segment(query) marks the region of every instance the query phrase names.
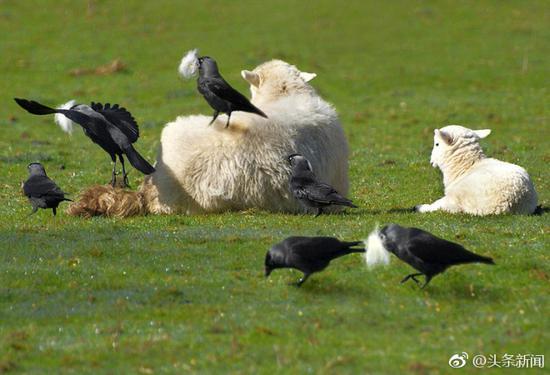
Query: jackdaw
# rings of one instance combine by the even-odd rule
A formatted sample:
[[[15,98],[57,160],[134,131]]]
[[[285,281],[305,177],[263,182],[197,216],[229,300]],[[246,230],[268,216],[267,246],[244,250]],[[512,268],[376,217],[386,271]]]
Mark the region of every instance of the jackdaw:
[[[109,154],[114,164],[112,172],[111,185],[116,186],[116,155],[122,164],[123,176],[123,187],[128,186],[128,180],[125,168],[123,154],[127,156],[132,166],[145,174],[152,174],[155,170],[131,145],[136,142],[139,136],[138,125],[130,113],[124,108],[115,103],[112,107],[108,102],[104,105],[92,102],[90,106],[83,104],[73,105],[69,108],[62,108],[54,109],[43,105],[35,101],[15,98],[15,101],[23,108],[29,112],[36,115],[60,114],[81,125],[85,134]]]
[[[312,273],[319,272],[326,268],[333,259],[352,253],[366,252],[364,248],[353,248],[363,243],[361,241],[353,242],[342,242],[335,238],[329,237],[289,237],[272,247],[267,253],[265,259],[265,276],[268,277],[273,270],[279,268],[293,268],[302,271],[305,275],[297,282],[296,286],[301,286],[309,277]]]
[[[426,231],[416,228],[408,228],[395,224],[390,224],[377,231],[370,233],[367,252],[367,262],[370,266],[369,252],[375,252],[370,258],[375,262],[387,263],[383,256],[376,255],[376,253],[390,252],[400,259],[420,272],[408,275],[400,282],[403,283],[410,279],[419,284],[417,276],[425,275],[425,282],[420,288],[425,287],[433,277],[454,265],[473,263],[482,263],[494,265],[494,261],[488,257],[478,255],[467,250],[461,245],[440,238]]]
[[[298,200],[307,208],[316,208],[317,212],[316,217],[323,213],[323,208],[333,205],[338,205],[357,208],[351,201],[341,195],[331,186],[322,182],[318,182],[310,163],[302,154],[293,154],[287,157],[292,169],[290,181],[290,190],[294,197]]]
[[[28,165],[29,177],[23,184],[23,191],[31,203],[33,209],[31,214],[33,214],[40,208],[46,209],[51,207],[54,217],[56,214],[56,210],[60,202],[65,201],[73,201],[65,197],[65,193],[47,176],[44,167],[39,163],[32,163]]]
[[[197,80],[197,86],[198,90],[203,96],[208,103],[214,110],[213,118],[210,124],[214,123],[220,112],[227,114],[228,116],[226,128],[229,126],[230,119],[232,111],[241,111],[254,113],[263,117],[267,118],[266,114],[256,107],[244,96],[228,84],[221,75],[218,70],[217,62],[209,56],[198,57],[199,76]]]

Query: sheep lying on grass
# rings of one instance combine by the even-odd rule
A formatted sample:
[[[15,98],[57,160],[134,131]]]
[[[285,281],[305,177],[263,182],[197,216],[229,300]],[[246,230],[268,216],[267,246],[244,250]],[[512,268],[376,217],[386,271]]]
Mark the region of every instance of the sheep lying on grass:
[[[116,189],[107,190],[103,187],[92,187],[82,195],[81,199],[69,208],[68,214],[85,216],[104,215],[121,217],[147,213],[165,214],[178,213],[192,214],[209,213],[256,208],[277,212],[299,212],[303,209],[292,196],[288,187],[290,171],[287,160],[289,154],[300,153],[310,160],[316,175],[345,195],[348,190],[348,144],[334,108],[322,99],[308,83],[316,74],[301,72],[294,66],[279,60],[273,60],[259,66],[253,71],[243,71],[242,75],[251,85],[252,103],[268,115],[268,119],[246,112],[235,112],[231,118],[231,127],[225,128],[226,118],[222,115],[209,127],[211,117],[200,115],[178,117],[175,121],[166,125],[162,132],[160,148],[155,166],[156,172],[146,178],[138,193],[131,193]],[[125,202],[114,207],[114,202],[120,202],[123,197]]]
[[[414,207],[419,212],[429,212],[440,210],[456,213],[460,212],[476,215],[485,215],[511,213],[520,214],[533,214],[537,206],[537,195],[533,184],[527,172],[522,168],[516,165],[486,157],[481,148],[479,140],[488,136],[491,131],[487,129],[483,130],[473,130],[457,125],[451,125],[434,131],[434,145],[431,156],[431,164],[435,167],[439,167],[443,174],[445,190],[445,196],[431,204],[425,204]]]

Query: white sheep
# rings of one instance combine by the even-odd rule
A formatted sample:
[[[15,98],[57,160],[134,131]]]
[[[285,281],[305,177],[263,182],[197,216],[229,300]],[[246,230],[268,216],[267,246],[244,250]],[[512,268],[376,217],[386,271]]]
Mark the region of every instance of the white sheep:
[[[93,215],[106,213],[111,216],[128,216],[141,213],[182,213],[186,214],[209,213],[256,208],[277,212],[302,212],[302,208],[291,195],[288,188],[290,172],[287,156],[297,152],[309,159],[318,178],[333,186],[344,195],[348,193],[348,143],[334,108],[322,99],[308,83],[316,74],[301,72],[294,66],[279,60],[272,60],[261,65],[252,71],[242,71],[242,77],[251,84],[252,103],[268,115],[268,119],[245,112],[235,112],[231,118],[231,125],[225,129],[226,118],[222,115],[209,127],[211,116],[198,115],[178,117],[175,121],[166,125],[162,132],[155,173],[147,177],[133,200],[126,197],[128,203],[114,209],[110,202],[118,201],[115,189],[106,197],[104,189],[98,194],[89,191],[84,194],[93,198],[81,200],[70,213],[76,215]]]
[[[478,141],[488,136],[492,130],[473,130],[457,125],[451,125],[434,131],[434,145],[431,156],[431,163],[433,167],[439,167],[443,174],[445,190],[445,196],[431,204],[423,204],[415,207],[418,212],[429,212],[440,210],[456,213],[460,212],[476,215],[485,215],[511,213],[522,214],[530,214],[534,212],[537,206],[537,194],[528,173],[522,168],[513,164],[486,157]]]

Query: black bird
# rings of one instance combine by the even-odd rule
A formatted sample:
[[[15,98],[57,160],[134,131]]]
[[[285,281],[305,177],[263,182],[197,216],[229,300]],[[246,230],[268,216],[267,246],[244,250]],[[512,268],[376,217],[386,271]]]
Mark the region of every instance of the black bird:
[[[112,174],[111,185],[116,186],[116,156],[118,156],[122,166],[124,181],[123,185],[128,186],[127,174],[125,168],[123,155],[126,155],[132,166],[145,174],[152,174],[155,170],[131,145],[136,142],[139,136],[138,125],[130,113],[124,108],[115,103],[112,107],[109,103],[104,105],[92,102],[90,106],[83,104],[77,104],[68,109],[54,109],[43,105],[35,101],[15,98],[16,102],[23,108],[32,114],[43,115],[59,113],[82,126],[84,132],[93,142],[97,144],[109,154],[114,164]]]
[[[199,71],[199,76],[197,80],[197,86],[198,90],[203,96],[208,103],[214,110],[213,118],[210,124],[214,123],[220,112],[228,114],[226,129],[229,125],[230,118],[233,111],[243,111],[257,114],[263,117],[267,118],[266,114],[256,107],[244,96],[228,84],[224,79],[219,72],[217,64],[215,60],[208,56],[198,57]]]
[[[408,275],[400,282],[403,283],[412,278],[418,285],[419,283],[416,277],[421,275],[425,275],[425,282],[420,288],[424,288],[434,276],[445,271],[449,267],[455,265],[471,263],[482,263],[494,265],[494,261],[491,258],[478,255],[467,250],[461,245],[439,238],[428,232],[417,228],[408,228],[400,226],[396,224],[389,224],[380,230],[379,235],[381,241],[384,248],[420,272]]]
[[[302,203],[306,208],[316,208],[317,212],[316,217],[323,213],[323,208],[333,205],[338,205],[358,208],[351,201],[341,195],[331,186],[325,183],[318,182],[310,163],[305,157],[300,154],[293,154],[287,157],[292,169],[290,181],[290,190],[294,197]]]
[[[59,204],[64,201],[72,201],[71,199],[65,198],[65,194],[46,174],[44,167],[39,163],[32,163],[28,165],[29,177],[23,184],[23,189],[25,196],[27,196],[32,205],[33,211],[30,213],[33,214],[40,208],[46,209],[51,208],[55,217],[56,213],[56,210]]]
[[[304,273],[303,277],[297,282],[297,286],[301,286],[309,277],[312,273],[319,272],[326,268],[333,259],[352,253],[366,252],[364,248],[356,248],[352,247],[362,244],[362,241],[352,242],[342,242],[335,238],[329,237],[289,237],[272,247],[267,253],[265,259],[265,276],[268,277],[273,270],[279,268],[293,268],[299,270]]]

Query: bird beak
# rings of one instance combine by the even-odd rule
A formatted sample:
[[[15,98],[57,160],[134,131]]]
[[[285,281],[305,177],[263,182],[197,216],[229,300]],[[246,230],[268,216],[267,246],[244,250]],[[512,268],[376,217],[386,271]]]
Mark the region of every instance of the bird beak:
[[[266,268],[265,268],[265,276],[266,278],[269,277],[270,273],[271,275],[272,269]]]

